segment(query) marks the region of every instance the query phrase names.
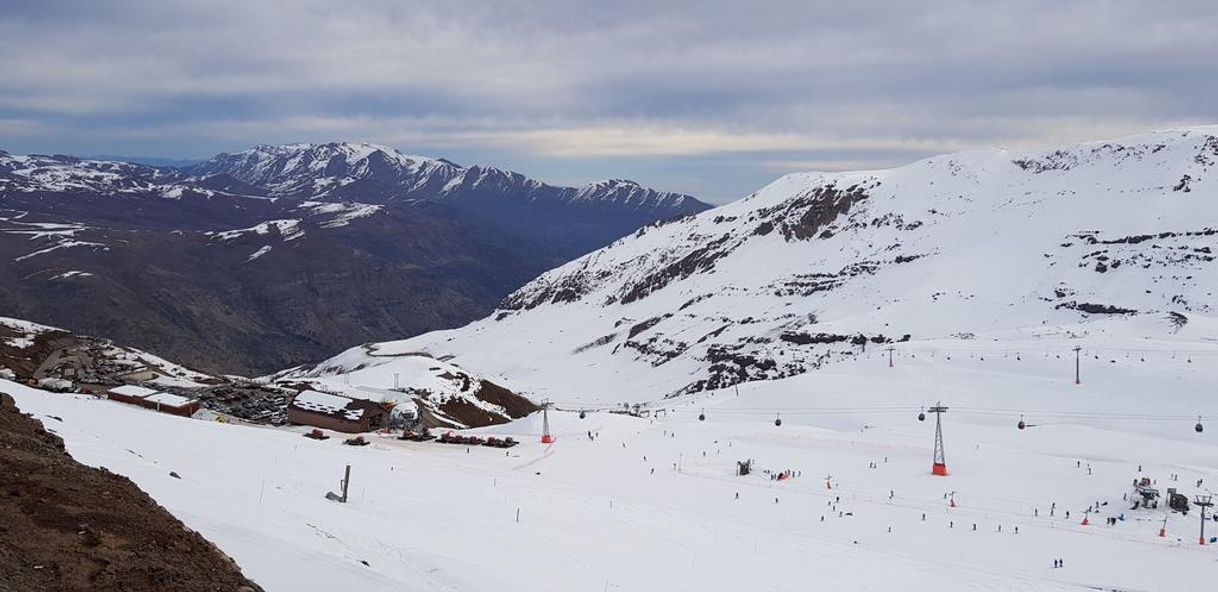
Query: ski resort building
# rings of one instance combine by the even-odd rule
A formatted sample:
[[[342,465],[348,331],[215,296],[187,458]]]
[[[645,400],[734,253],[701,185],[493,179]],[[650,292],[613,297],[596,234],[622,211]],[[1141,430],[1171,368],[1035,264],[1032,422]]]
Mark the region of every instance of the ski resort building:
[[[131,404],[139,404],[145,398],[157,393],[158,391],[148,388],[132,385],[124,385],[112,388],[107,391],[109,399]]]
[[[188,398],[168,393],[160,392],[143,399],[141,405],[147,408],[166,413],[187,417],[191,416],[200,409],[200,404],[198,400]]]
[[[108,398],[120,402],[136,405],[161,412],[187,417],[191,416],[200,409],[199,401],[149,388],[132,385],[123,385],[108,390]]]
[[[390,410],[383,405],[372,401],[353,398],[311,390],[306,390],[299,393],[288,406],[287,417],[290,424],[306,425],[348,433],[369,432],[388,425]]]

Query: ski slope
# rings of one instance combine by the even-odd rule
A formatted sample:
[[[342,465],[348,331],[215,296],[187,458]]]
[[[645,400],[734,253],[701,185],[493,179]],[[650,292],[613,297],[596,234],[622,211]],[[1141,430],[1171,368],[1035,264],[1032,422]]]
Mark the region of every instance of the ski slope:
[[[540,445],[538,415],[481,431],[515,435],[525,443],[508,451],[377,438],[363,449],[301,438],[300,431],[229,425],[173,417],[86,397],[49,394],[0,380],[0,388],[62,437],[76,459],[129,476],[169,510],[231,554],[250,577],[271,591],[804,590],[1211,590],[1218,579],[1218,545],[1199,546],[1197,512],[1184,517],[1164,510],[1130,510],[1122,498],[1138,474],[1191,495],[1218,484],[1218,411],[1211,396],[1218,384],[1205,339],[1174,342],[1164,350],[1115,337],[1083,354],[1082,384],[1074,385],[1073,359],[1057,356],[1074,341],[1028,343],[981,338],[907,343],[890,366],[882,348],[798,377],[691,395],[651,405],[657,417],[639,418],[593,410],[582,420],[575,410],[551,412],[556,443]],[[950,407],[944,418],[948,478],[929,475],[934,419],[919,423],[916,411],[939,400]],[[351,501],[345,505],[327,501],[349,463],[352,467]],[[736,461],[752,458],[758,473],[735,477]],[[762,472],[792,470],[801,476],[776,482]],[[1203,434],[1192,430],[1198,413],[1208,416]],[[1085,509],[1102,504],[1082,527]],[[1110,527],[1104,519],[1123,514],[1125,519]],[[1021,413],[1031,427],[1015,429]]]

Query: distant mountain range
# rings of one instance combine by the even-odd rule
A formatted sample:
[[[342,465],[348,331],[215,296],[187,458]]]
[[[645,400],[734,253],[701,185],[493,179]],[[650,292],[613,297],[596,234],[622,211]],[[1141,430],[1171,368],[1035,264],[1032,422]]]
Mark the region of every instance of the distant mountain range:
[[[320,359],[356,342],[405,336],[461,325],[490,311],[500,299],[546,269],[600,247],[647,224],[703,211],[711,207],[687,195],[659,192],[626,180],[605,181],[578,188],[553,186],[509,171],[402,154],[391,148],[366,144],[332,143],[258,147],[180,168],[59,156],[22,156],[0,151],[0,313],[108,337],[214,372],[259,373]]]
[[[81,156],[83,160],[106,161],[114,161],[141,164],[150,166],[183,168],[200,163],[203,159],[189,159],[149,156],[137,156],[104,154]]]

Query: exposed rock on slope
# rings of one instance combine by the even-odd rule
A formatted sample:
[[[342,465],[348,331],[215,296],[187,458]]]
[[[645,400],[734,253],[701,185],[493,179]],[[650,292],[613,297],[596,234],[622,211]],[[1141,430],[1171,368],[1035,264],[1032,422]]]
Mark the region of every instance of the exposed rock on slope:
[[[64,330],[17,319],[0,317],[0,376],[22,381],[37,381],[48,378],[67,380],[82,388],[95,388],[121,384],[131,381],[133,375],[139,375],[139,381],[187,387],[220,383],[223,379],[195,371],[143,351],[118,345],[103,338],[73,334]]]
[[[188,529],[128,479],[101,469],[83,466],[66,453],[62,441],[38,421],[19,412],[8,395],[0,393],[0,474],[4,475],[0,491],[0,592],[56,591],[193,592],[251,592],[262,589],[242,575],[239,566],[200,535]]]

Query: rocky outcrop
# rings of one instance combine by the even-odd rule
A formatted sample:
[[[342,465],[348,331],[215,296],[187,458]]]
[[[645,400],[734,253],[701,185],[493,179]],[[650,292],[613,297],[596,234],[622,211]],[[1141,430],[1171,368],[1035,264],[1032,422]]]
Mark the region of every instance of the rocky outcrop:
[[[188,529],[127,478],[78,463],[64,449],[62,440],[38,421],[19,412],[8,395],[0,394],[0,474],[5,476],[0,485],[0,592],[59,591],[122,592],[256,592],[262,589],[243,575],[238,565],[199,534]]]

